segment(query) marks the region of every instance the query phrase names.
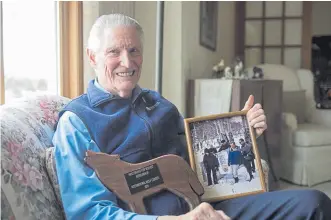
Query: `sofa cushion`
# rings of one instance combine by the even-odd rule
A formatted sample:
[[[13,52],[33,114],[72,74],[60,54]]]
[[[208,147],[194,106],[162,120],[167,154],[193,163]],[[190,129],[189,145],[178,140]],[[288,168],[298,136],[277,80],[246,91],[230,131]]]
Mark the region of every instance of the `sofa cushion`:
[[[298,124],[298,129],[294,132],[293,137],[293,145],[296,146],[309,147],[313,146],[330,145],[331,148],[331,128],[326,127],[322,125],[314,124],[309,124],[305,123],[307,124]]]
[[[299,124],[305,123],[305,107],[304,109],[305,103],[305,90],[300,90],[296,91],[284,91],[283,94],[283,112],[288,112],[294,114],[296,117],[298,125]]]

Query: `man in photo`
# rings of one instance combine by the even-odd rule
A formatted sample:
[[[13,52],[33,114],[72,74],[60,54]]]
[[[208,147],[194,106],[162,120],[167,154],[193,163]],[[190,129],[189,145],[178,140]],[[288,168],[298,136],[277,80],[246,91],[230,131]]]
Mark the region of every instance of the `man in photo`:
[[[251,153],[253,157],[253,159],[251,161],[252,173],[255,173],[255,165],[254,161],[255,159],[255,155],[253,150],[252,145],[249,141],[246,141],[246,144],[243,145],[250,145],[251,147]]]
[[[221,147],[220,147],[218,152],[222,152],[220,151],[225,150],[229,148],[230,148],[230,144],[224,140],[222,140],[221,143]]]
[[[209,152],[214,154],[214,156],[217,152],[217,150],[213,140],[209,140],[207,144],[207,148],[209,149]]]
[[[240,151],[241,151],[243,157],[243,161],[244,165],[247,170],[248,173],[250,177],[249,182],[254,178],[252,174],[252,164],[254,164],[254,162],[255,156],[253,152],[252,145],[250,144],[245,143],[245,141],[241,138],[240,137],[239,141],[241,145]],[[254,166],[254,172],[255,170],[255,164]]]
[[[218,184],[218,182],[216,172],[218,168],[219,164],[218,160],[213,152],[214,147],[211,151],[211,149],[206,149],[204,150],[205,154],[203,159],[203,163],[205,167],[207,173],[208,185],[208,186],[212,185],[212,181],[214,184]],[[213,175],[213,182],[211,179],[211,175]]]
[[[238,170],[240,165],[241,159],[242,156],[238,146],[235,145],[235,142],[233,142],[229,145],[231,146],[229,151],[228,162],[228,166],[230,166],[233,177],[235,181],[235,183],[238,183],[239,181],[238,174]]]

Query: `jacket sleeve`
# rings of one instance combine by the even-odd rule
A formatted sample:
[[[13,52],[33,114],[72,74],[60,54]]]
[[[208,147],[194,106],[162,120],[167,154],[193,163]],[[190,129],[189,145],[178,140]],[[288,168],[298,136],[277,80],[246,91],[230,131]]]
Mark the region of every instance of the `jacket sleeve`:
[[[246,143],[244,147],[240,149],[242,150],[241,151],[245,153],[246,155],[251,149],[251,145],[250,145]]]
[[[138,214],[126,211],[118,207],[115,195],[104,186],[98,178],[93,170],[84,163],[84,158],[86,150],[90,150],[100,152],[95,142],[91,138],[83,122],[73,112],[65,112],[58,123],[57,128],[53,137],[53,143],[55,150],[54,158],[56,162],[56,167],[60,191],[65,214],[67,219],[87,219],[92,220],[107,219],[118,220],[116,219],[130,220],[151,219],[155,220],[157,216],[138,215]]]

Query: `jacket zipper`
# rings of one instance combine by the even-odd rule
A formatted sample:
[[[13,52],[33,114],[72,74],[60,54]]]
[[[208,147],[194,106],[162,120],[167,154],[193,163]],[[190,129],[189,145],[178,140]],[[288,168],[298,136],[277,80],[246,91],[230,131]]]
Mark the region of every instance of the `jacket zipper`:
[[[150,142],[150,149],[153,156],[153,142],[154,136],[151,124],[143,117],[140,115],[138,113],[135,109],[135,104],[132,104],[132,108],[134,113],[140,118],[144,121],[145,124],[147,124],[148,132],[149,130]]]

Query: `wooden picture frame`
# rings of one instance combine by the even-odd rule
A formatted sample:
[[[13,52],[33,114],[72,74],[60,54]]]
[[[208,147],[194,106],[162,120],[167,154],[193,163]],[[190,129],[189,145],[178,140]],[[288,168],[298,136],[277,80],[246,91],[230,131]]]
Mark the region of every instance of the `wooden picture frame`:
[[[200,4],[200,45],[204,46],[204,47],[213,51],[216,51],[217,45],[217,34],[218,12],[218,2],[216,1],[201,1]]]
[[[204,188],[205,192],[200,199],[207,202],[216,202],[221,200],[266,192],[266,188],[261,161],[256,142],[255,133],[254,129],[249,126],[246,115],[248,111],[238,111],[229,113],[190,118],[184,119],[185,130],[189,155],[190,165],[193,170],[197,175]],[[256,158],[252,164],[252,155],[246,155],[239,144],[240,137],[246,142],[245,145],[250,145]],[[229,143],[234,141],[240,154],[236,152],[230,154],[232,155],[229,160],[230,151],[230,147]],[[252,172],[253,180],[248,171],[253,164],[255,165],[255,172]],[[237,181],[234,177],[232,171],[238,174]],[[216,174],[216,184],[213,180],[214,170]],[[226,140],[226,144],[222,146],[221,141]],[[208,178],[207,169],[209,170],[210,179]],[[237,163],[239,163],[238,166],[231,166]],[[218,163],[218,170],[215,168]],[[231,165],[227,164],[230,161]],[[214,168],[207,167],[210,166]]]

